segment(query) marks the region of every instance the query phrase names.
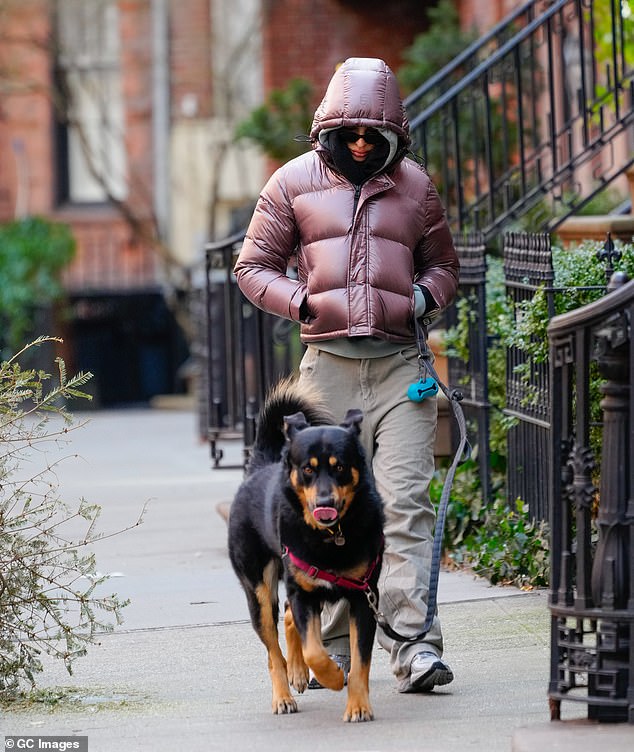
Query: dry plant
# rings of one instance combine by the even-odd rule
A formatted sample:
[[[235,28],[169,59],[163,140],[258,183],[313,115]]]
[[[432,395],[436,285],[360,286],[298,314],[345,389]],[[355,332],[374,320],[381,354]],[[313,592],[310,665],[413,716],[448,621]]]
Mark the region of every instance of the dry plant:
[[[31,349],[56,338],[40,337],[9,359],[0,363],[0,699],[7,699],[20,693],[25,685],[35,686],[35,675],[43,671],[43,654],[62,660],[70,674],[75,659],[85,655],[89,645],[95,643],[99,633],[110,631],[121,622],[121,610],[128,604],[115,595],[99,595],[96,590],[108,578],[97,573],[95,556],[91,549],[92,543],[125,531],[102,534],[95,529],[101,508],[82,499],[71,505],[59,497],[56,468],[63,459],[48,460],[48,448],[57,450],[69,441],[69,433],[81,427],[66,408],[69,399],[91,399],[82,389],[91,376],[90,372],[67,377],[64,362],[58,357],[56,377],[40,370],[22,369],[19,361]],[[143,520],[144,508],[137,521],[126,530],[139,525]]]

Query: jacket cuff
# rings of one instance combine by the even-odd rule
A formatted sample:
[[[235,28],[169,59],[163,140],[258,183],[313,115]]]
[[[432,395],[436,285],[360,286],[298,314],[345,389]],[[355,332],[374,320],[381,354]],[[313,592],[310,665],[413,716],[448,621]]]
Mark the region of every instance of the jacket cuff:
[[[429,290],[424,286],[417,283],[414,287],[415,309],[415,317],[419,318],[426,313],[430,313],[439,307]]]
[[[304,286],[300,286],[290,299],[289,304],[289,317],[294,321],[301,322],[301,308],[306,299],[306,291]]]

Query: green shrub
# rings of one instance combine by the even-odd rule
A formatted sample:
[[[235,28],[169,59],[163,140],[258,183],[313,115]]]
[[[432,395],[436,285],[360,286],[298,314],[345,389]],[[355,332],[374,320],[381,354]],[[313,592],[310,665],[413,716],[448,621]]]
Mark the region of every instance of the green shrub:
[[[307,147],[306,137],[310,129],[314,109],[312,105],[313,89],[311,82],[301,78],[294,78],[283,88],[271,90],[264,104],[253,110],[247,118],[238,124],[235,133],[236,140],[244,138],[257,144],[269,157],[281,161],[286,161],[306,151]]]
[[[607,282],[604,263],[596,256],[603,249],[603,242],[595,241],[585,241],[580,245],[567,249],[555,246],[552,250],[552,259],[554,275],[554,287],[558,289],[553,296],[555,316],[578,308],[604,296]],[[523,350],[538,362],[545,362],[548,355],[547,327],[549,320],[545,289],[541,288],[537,291],[532,299],[517,306],[514,313],[509,305],[504,331],[504,345],[511,345]],[[614,262],[614,271],[624,271],[630,278],[634,278],[634,245],[615,240],[615,249],[621,254],[621,258]]]
[[[506,585],[512,584],[523,588],[547,586],[548,582],[549,560],[548,527],[545,522],[531,519],[527,506],[519,498],[513,505],[506,502],[503,469],[496,463],[504,460],[492,455],[493,501],[484,504],[478,474],[478,465],[474,458],[468,460],[459,467],[448,505],[443,541],[446,563],[471,570],[495,584]],[[444,469],[436,472],[430,491],[435,505],[439,502],[445,475]]]
[[[405,94],[411,93],[449,63],[479,37],[476,29],[466,32],[461,29],[458,11],[453,0],[441,0],[436,7],[428,7],[426,12],[429,19],[429,26],[428,30],[416,36],[411,46],[404,50],[402,57],[405,62],[398,71],[398,77]]]
[[[0,225],[0,353],[4,348],[5,354],[18,351],[27,337],[34,336],[33,323],[36,306],[44,307],[60,300],[64,296],[60,278],[61,270],[72,261],[76,245],[70,229],[67,225],[50,221],[39,217],[30,217]]]
[[[532,520],[529,515],[528,508],[519,498],[513,506],[504,499],[498,499],[485,507],[481,522],[465,541],[462,552],[463,562],[476,573],[486,578],[493,584],[513,584],[519,587],[540,587],[548,585],[549,559],[548,529],[545,522]]]

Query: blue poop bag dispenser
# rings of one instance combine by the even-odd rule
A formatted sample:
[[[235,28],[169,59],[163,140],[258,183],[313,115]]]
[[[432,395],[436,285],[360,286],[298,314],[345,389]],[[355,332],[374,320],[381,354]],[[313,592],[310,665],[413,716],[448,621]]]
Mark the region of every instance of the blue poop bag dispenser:
[[[410,384],[407,391],[407,395],[410,400],[414,402],[422,402],[425,398],[436,395],[439,389],[438,383],[431,377],[427,376],[426,378],[421,378],[416,382]]]

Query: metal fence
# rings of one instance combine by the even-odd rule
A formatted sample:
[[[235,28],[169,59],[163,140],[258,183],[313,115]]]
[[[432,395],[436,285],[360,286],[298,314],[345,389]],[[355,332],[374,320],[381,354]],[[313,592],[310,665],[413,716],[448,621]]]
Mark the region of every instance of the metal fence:
[[[518,347],[508,347],[506,357],[506,414],[517,419],[517,423],[509,429],[507,436],[507,496],[510,501],[520,498],[527,504],[531,515],[537,519],[547,519],[548,442],[550,433],[550,419],[548,362],[537,362]],[[515,232],[504,235],[503,248],[504,272],[506,293],[517,317],[521,303],[532,300],[536,291],[541,288],[546,298],[549,320],[554,315],[553,286],[554,276],[550,235],[546,234]]]
[[[454,357],[448,358],[449,379],[452,386],[459,387],[463,394],[462,405],[472,433],[477,436],[479,468],[483,498],[488,499],[491,495],[491,477],[489,457],[489,432],[490,406],[488,398],[488,345],[486,299],[486,248],[483,233],[471,232],[456,236],[455,244],[461,265],[459,289],[456,302],[446,311],[445,320],[447,327],[457,325],[457,303],[462,300],[468,308],[467,324],[468,328],[467,341],[468,358],[464,360]]]
[[[634,500],[634,374],[631,345],[634,316],[634,280],[599,300],[567,314],[555,317],[549,325],[551,432],[550,436],[551,578],[549,603],[551,612],[551,652],[549,692],[552,719],[559,718],[562,699],[586,703],[590,720],[634,722]],[[590,367],[596,363],[601,379],[602,437],[592,439]]]
[[[504,378],[506,403],[503,410],[505,415],[516,420],[506,434],[506,490],[508,500],[522,499],[527,505],[532,518],[543,520],[549,519],[548,497],[545,491],[549,475],[550,405],[549,358],[534,358],[523,348],[507,345]],[[470,421],[472,443],[477,444],[483,497],[491,500],[490,429],[492,409],[488,375],[489,371],[488,352],[493,343],[487,320],[487,268],[485,239],[481,233],[473,232],[456,236],[456,245],[461,261],[460,285],[456,303],[446,312],[445,321],[446,327],[466,326],[466,357],[461,359],[454,356],[449,358],[449,382],[463,390],[465,411]],[[556,296],[574,292],[577,296],[591,290],[602,294],[606,288],[600,285],[565,289],[555,285],[550,234],[513,232],[503,236],[504,291],[514,313],[516,329],[520,325],[525,307],[531,305],[538,290],[544,297],[547,320],[555,315]],[[610,236],[598,256],[606,265],[606,280],[611,276],[616,255]]]
[[[462,319],[467,327],[467,357],[464,361],[454,356],[449,359],[450,382],[463,389],[465,412],[470,421],[473,442],[477,444],[483,498],[491,500],[492,488],[489,450],[491,408],[488,377],[488,351],[491,343],[487,320],[487,269],[485,240],[483,233],[473,232],[456,237],[456,246],[461,262],[460,285],[456,303],[447,312],[446,323],[449,328],[457,325],[459,301],[468,308]],[[505,414],[517,420],[507,433],[507,495],[510,500],[520,498],[527,503],[531,516],[540,519],[548,519],[546,486],[548,477],[549,401],[548,362],[533,363],[525,352],[514,346],[506,349],[505,387],[506,393]],[[531,300],[540,287],[546,294],[549,319],[554,314],[552,253],[550,235],[514,231],[503,237],[504,282],[506,294],[516,312],[523,302]]]
[[[222,241],[208,244],[206,250],[206,308],[204,342],[199,354],[201,364],[199,368],[203,382],[202,389],[206,397],[207,435],[214,467],[224,467],[221,441],[241,438],[244,446],[245,463],[253,443],[256,417],[268,390],[282,376],[289,374],[298,366],[303,349],[299,339],[298,325],[265,313],[249,303],[239,291],[232,271],[245,233],[240,232]]]

